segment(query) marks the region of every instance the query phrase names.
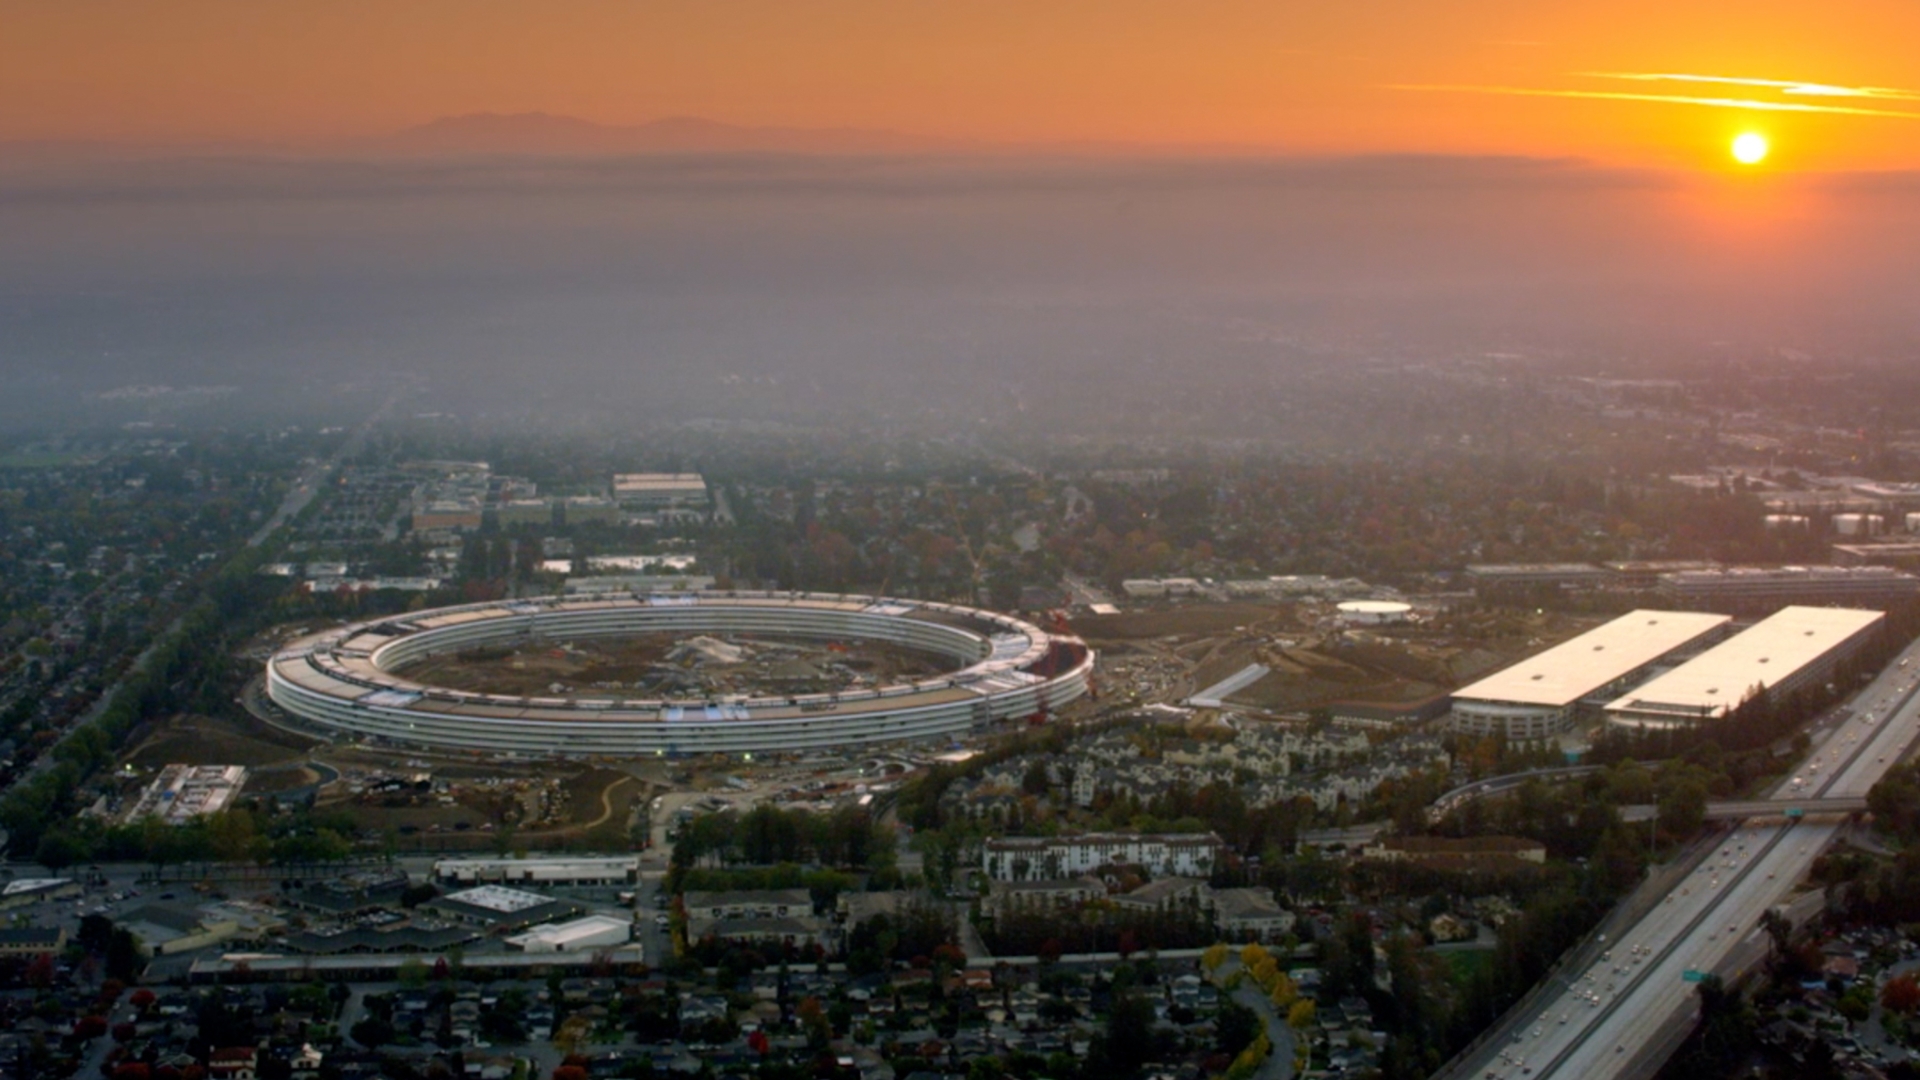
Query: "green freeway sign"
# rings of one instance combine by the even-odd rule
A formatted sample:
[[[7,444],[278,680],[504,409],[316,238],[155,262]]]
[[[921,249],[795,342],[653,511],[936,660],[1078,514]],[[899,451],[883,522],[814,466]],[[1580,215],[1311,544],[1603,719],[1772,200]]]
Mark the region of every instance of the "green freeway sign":
[[[1705,977],[1704,973],[1696,969],[1688,968],[1683,973],[1683,981],[1690,983],[1698,983],[1703,981]]]
[[[1784,812],[1784,816],[1791,818],[1798,818],[1802,816],[1804,812],[1802,808],[1796,807],[1789,807]]]

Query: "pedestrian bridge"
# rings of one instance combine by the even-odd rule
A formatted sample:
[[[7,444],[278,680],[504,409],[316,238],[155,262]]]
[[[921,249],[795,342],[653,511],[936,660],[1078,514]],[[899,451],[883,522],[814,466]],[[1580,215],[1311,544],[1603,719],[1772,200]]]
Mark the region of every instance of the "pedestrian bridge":
[[[1776,816],[1793,818],[1816,815],[1851,814],[1865,812],[1868,800],[1864,797],[1824,797],[1803,799],[1735,800],[1711,802],[1707,804],[1705,816],[1707,820],[1736,820],[1754,817]],[[1632,805],[1620,808],[1621,819],[1627,821],[1646,821],[1654,815],[1656,809],[1650,805]]]

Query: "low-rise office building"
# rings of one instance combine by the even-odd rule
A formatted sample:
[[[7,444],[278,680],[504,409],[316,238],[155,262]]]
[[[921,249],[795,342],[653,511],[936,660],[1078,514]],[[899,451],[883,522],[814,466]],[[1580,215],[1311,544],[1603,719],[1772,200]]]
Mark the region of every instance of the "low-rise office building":
[[[1640,609],[1624,615],[1454,692],[1448,725],[1464,735],[1501,737],[1518,743],[1545,740],[1569,730],[1577,710],[1584,702],[1597,709],[1624,689],[1645,678],[1654,666],[1701,649],[1725,633],[1732,620],[1724,615]]]
[[[452,920],[492,931],[513,930],[575,916],[582,910],[579,905],[539,894],[497,885],[481,885],[450,893],[427,901],[419,906]]]
[[[551,527],[554,522],[554,504],[550,500],[534,498],[530,499],[517,499],[501,503],[493,511],[499,527],[503,529],[522,527]]]
[[[1385,838],[1363,849],[1363,857],[1377,861],[1413,863],[1438,868],[1464,868],[1476,865],[1495,865],[1500,863],[1523,862],[1540,865],[1545,863],[1546,849],[1542,842],[1522,837],[1489,836],[1461,838],[1411,836]]]
[[[638,881],[640,859],[636,856],[612,856],[608,857],[500,858],[448,859],[435,862],[433,872],[436,879],[444,882],[464,884],[513,883],[578,886],[582,885],[627,886]]]
[[[405,871],[394,869],[350,870],[338,876],[308,883],[304,888],[288,893],[288,903],[293,907],[335,915],[342,915],[377,909],[398,904],[409,885]]]
[[[811,894],[806,888],[720,892],[687,892],[681,899],[687,918],[687,938],[691,943],[706,939],[749,944],[788,945],[796,947],[825,944],[826,921],[815,916]]]
[[[1827,680],[1837,664],[1864,645],[1884,624],[1885,614],[1870,610],[1789,606],[1697,657],[1606,705],[1606,715],[1611,723],[1635,727],[1669,727],[1723,718],[1754,694],[1764,691],[1780,695]]]
[[[1607,582],[1609,575],[1607,571],[1595,565],[1584,563],[1538,563],[1534,564],[1477,564],[1466,567],[1466,576],[1479,591],[1549,586],[1558,587],[1592,586]]]
[[[1105,898],[1108,890],[1099,879],[1088,876],[1068,878],[989,882],[986,906],[995,914],[1063,910],[1076,908],[1095,899]]]
[[[1786,605],[1848,605],[1858,607],[1879,607],[1920,594],[1920,577],[1886,566],[1850,566],[1730,567],[1718,570],[1685,572],[1661,575],[1659,590],[1674,605],[1704,610],[1754,614],[1774,611]]]
[[[146,950],[155,955],[171,955],[234,941],[242,937],[243,921],[227,911],[204,911],[187,905],[167,902],[153,902],[128,912],[117,920],[121,926],[129,930]]]
[[[598,915],[591,915],[563,923],[537,926],[519,934],[503,939],[509,947],[525,952],[563,952],[613,947],[627,944],[631,940],[632,924],[630,920]]]
[[[59,953],[67,944],[67,934],[64,927],[18,927],[0,928],[0,956],[30,956]]]
[[[1296,922],[1295,914],[1280,906],[1271,889],[1262,887],[1243,887],[1212,890],[1212,902],[1215,924],[1223,940],[1234,942],[1274,942],[1292,932]]]
[[[608,498],[586,496],[566,498],[562,508],[565,525],[572,526],[587,524],[617,524],[621,518],[619,504]]]
[[[68,899],[80,896],[85,892],[76,880],[65,878],[21,878],[6,883],[0,890],[0,911],[28,905],[44,900]]]
[[[615,475],[613,479],[613,496],[620,504],[640,509],[656,509],[707,506],[711,500],[707,485],[700,473],[634,473]]]

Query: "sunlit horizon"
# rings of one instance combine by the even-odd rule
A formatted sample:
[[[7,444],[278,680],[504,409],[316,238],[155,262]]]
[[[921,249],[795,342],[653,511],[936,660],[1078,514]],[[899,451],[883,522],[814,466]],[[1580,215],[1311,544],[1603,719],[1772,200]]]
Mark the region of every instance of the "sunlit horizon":
[[[1382,20],[1358,11],[1222,0],[1179,11],[1144,0],[935,8],[852,0],[825,13],[751,0],[724,9],[684,2],[635,5],[563,0],[549,4],[247,5],[231,0],[186,0],[119,13],[110,23],[82,6],[4,3],[10,33],[0,40],[0,142],[95,142],[340,150],[449,117],[541,113],[617,128],[688,116],[739,127],[876,132],[991,147],[1197,153],[1229,151],[1301,156],[1397,153],[1587,159],[1604,166],[1704,168],[1698,149],[1716,140],[1714,110],[1748,110],[1778,116],[1797,151],[1793,168],[1836,171],[1920,168],[1920,127],[1908,43],[1920,39],[1920,11],[1847,3],[1816,18],[1784,1],[1750,5],[1736,25],[1708,7],[1644,2],[1516,11],[1482,0],[1432,10],[1409,6]]]

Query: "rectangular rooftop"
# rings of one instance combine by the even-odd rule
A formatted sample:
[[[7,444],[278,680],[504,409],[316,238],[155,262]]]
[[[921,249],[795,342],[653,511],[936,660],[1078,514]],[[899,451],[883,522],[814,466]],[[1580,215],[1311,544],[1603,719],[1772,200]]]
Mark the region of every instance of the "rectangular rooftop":
[[[1619,679],[1726,626],[1732,620],[1726,615],[1639,609],[1546,650],[1455,692],[1454,698],[1556,707],[1566,707]]]
[[[1757,688],[1778,686],[1884,620],[1882,612],[1858,609],[1790,606],[1606,706],[1608,714],[1661,714],[1694,718],[1721,717],[1738,705]]]

